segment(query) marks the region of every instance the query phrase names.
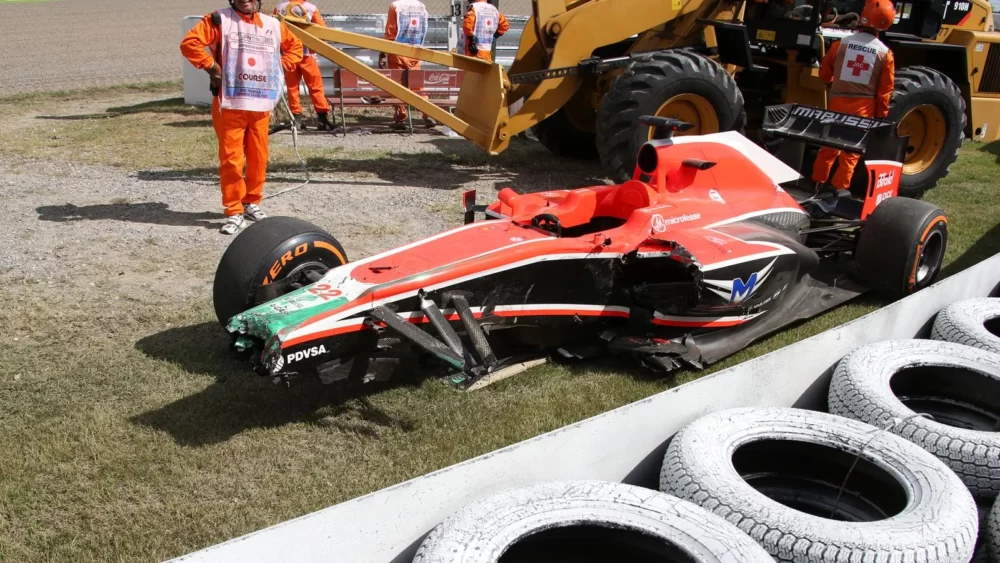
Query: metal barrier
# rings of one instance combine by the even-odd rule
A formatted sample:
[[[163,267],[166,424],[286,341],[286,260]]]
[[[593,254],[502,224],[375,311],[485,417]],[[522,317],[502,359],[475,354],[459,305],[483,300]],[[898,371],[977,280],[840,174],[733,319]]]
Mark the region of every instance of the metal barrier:
[[[323,16],[327,26],[341,30],[380,38],[384,37],[387,13],[377,14],[336,14]],[[450,16],[431,15],[428,22],[428,31],[424,45],[429,50],[450,51],[449,34],[453,36],[456,45],[463,45],[460,19],[454,22]],[[211,105],[207,74],[195,68],[182,58],[185,103],[193,105]],[[510,30],[497,41],[496,62],[508,70],[516,55],[522,32],[528,18],[524,16],[509,15]],[[336,65],[322,57],[318,57],[324,88],[331,102],[338,102],[334,80]],[[335,45],[373,69],[377,67],[379,52],[343,45]],[[202,15],[184,17],[181,29],[183,35],[202,19]],[[427,70],[442,69],[440,65],[425,63],[422,68]],[[304,82],[299,85],[302,96],[308,96]]]
[[[328,15],[323,17],[329,27],[378,38],[383,38],[386,21],[386,14],[356,14],[352,15]],[[455,23],[447,16],[429,16],[428,29],[424,44],[425,48],[442,51],[449,51],[449,33],[456,33],[457,46],[465,43],[461,31],[461,22]],[[524,16],[508,16],[510,30],[497,41],[496,62],[508,70],[516,55],[522,32],[528,18]],[[347,54],[363,62],[369,67],[377,68],[379,52],[338,44],[336,46]],[[333,92],[334,63],[320,56],[319,63],[325,86],[328,92]],[[429,70],[443,67],[425,62],[422,67]],[[449,32],[457,25],[457,32]]]

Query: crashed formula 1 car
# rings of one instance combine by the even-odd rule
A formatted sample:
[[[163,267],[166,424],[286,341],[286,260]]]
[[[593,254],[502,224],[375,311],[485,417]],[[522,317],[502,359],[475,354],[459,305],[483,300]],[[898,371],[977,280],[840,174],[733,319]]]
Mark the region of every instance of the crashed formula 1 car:
[[[322,229],[298,219],[274,216],[249,227],[234,240],[219,264],[214,287],[215,313],[233,338],[233,346],[261,372],[283,382],[296,375],[316,373],[324,382],[386,380],[399,369],[438,364],[456,385],[468,385],[508,364],[556,352],[569,357],[604,351],[632,356],[648,367],[661,370],[710,364],[785,326],[830,309],[870,289],[894,299],[928,286],[939,272],[947,241],[947,220],[941,208],[919,200],[896,197],[906,140],[898,138],[895,125],[797,105],[769,106],[764,133],[782,141],[776,156],[734,131],[693,137],[673,134],[690,126],[677,120],[643,117],[655,138],[641,148],[634,179],[623,184],[524,194],[505,188],[490,206],[476,207],[474,193],[467,193],[465,225],[351,264],[339,243]],[[808,146],[826,146],[865,155],[855,172],[855,197],[828,200],[798,188],[799,170],[808,168]]]

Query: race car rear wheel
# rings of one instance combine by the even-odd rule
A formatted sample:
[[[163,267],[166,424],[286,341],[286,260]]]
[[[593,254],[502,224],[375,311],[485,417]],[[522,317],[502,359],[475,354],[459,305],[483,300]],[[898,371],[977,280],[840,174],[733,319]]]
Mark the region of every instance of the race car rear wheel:
[[[654,138],[651,128],[639,125],[637,121],[640,116],[647,115],[675,118],[692,123],[695,127],[687,132],[674,134],[700,135],[732,130],[743,130],[747,120],[743,97],[734,79],[716,62],[693,52],[678,50],[667,50],[637,56],[620,77],[616,78],[611,88],[602,101],[597,120],[597,146],[602,163],[615,181],[624,182],[633,177],[638,151],[643,144]]]
[[[933,283],[942,265],[948,239],[947,218],[940,208],[927,202],[906,198],[891,198],[879,204],[863,226],[854,255],[862,282],[888,299],[896,299],[913,293]]]
[[[259,299],[269,300],[309,283],[316,275],[348,262],[346,253],[338,241],[322,228],[300,219],[289,217],[271,217],[251,225],[234,239],[222,257],[216,272],[213,288],[213,303],[218,320],[224,326],[234,316],[256,305]],[[262,287],[284,281],[290,283],[273,285],[276,291],[259,291]]]

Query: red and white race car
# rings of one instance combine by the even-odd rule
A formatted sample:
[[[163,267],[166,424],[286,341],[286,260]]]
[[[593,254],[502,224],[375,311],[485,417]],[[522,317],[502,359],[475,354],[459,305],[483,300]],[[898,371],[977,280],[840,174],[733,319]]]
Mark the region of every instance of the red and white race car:
[[[764,132],[782,141],[780,159],[736,132],[696,136],[673,135],[689,125],[664,118],[642,118],[662,136],[641,147],[634,179],[623,184],[523,194],[504,188],[492,204],[477,209],[468,193],[466,225],[351,263],[339,243],[323,229],[297,219],[275,216],[252,226],[238,236],[222,258],[215,280],[214,301],[219,321],[232,335],[235,349],[249,358],[258,371],[282,380],[304,373],[317,373],[323,381],[386,379],[421,357],[434,358],[450,369],[450,379],[463,386],[512,362],[556,352],[569,357],[604,351],[632,355],[648,367],[663,370],[712,363],[791,323],[819,314],[872,288],[893,299],[931,284],[940,267],[947,242],[947,218],[938,206],[896,196],[905,141],[895,136],[895,125],[796,105],[770,106]],[[829,146],[866,155],[856,171],[857,197],[829,201],[796,189],[806,145]],[[485,211],[486,219],[475,221],[476,211]]]

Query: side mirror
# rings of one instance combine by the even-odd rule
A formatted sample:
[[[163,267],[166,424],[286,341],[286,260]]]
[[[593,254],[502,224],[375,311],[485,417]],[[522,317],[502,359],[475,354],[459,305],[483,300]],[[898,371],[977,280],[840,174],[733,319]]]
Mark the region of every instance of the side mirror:
[[[665,135],[665,138],[670,138],[674,132],[681,131],[687,131],[693,128],[693,124],[670,118],[645,115],[638,118],[637,123],[640,125],[647,126],[656,129],[657,132]]]

